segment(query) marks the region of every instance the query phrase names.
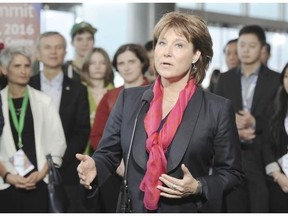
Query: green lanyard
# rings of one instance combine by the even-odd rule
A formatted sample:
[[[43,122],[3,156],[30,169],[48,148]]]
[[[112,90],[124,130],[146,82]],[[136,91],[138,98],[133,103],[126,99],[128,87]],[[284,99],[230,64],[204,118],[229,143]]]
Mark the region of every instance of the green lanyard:
[[[18,133],[18,147],[20,150],[23,146],[22,139],[22,134],[24,126],[24,121],[26,113],[28,102],[28,92],[26,88],[23,101],[21,107],[21,111],[19,121],[18,120],[13,102],[10,96],[8,96],[9,108],[10,109],[13,122],[15,128]]]

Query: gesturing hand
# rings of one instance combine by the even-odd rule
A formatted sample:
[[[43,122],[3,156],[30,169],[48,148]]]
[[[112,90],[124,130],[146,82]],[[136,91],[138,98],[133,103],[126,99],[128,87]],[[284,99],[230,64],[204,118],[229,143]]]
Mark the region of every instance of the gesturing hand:
[[[162,186],[157,186],[157,188],[161,191],[160,194],[161,196],[169,198],[181,198],[186,197],[190,195],[196,194],[198,183],[196,179],[192,176],[187,167],[183,164],[182,163],[181,168],[184,174],[182,179],[178,179],[173,177],[166,174],[162,174],[159,178],[159,180],[163,182],[165,184]]]
[[[91,183],[97,175],[97,171],[96,166],[94,161],[90,156],[81,154],[76,154],[76,158],[81,161],[77,168],[78,175],[80,180],[80,184],[82,184],[85,188],[90,189],[92,189],[91,184],[90,186]]]

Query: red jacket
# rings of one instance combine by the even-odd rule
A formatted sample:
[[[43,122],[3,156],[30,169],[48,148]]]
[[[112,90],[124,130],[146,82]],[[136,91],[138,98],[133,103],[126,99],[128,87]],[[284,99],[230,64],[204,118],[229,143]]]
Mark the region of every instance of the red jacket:
[[[107,92],[103,97],[100,102],[97,108],[97,111],[95,115],[93,126],[91,130],[90,138],[90,142],[91,146],[94,151],[97,149],[99,142],[103,134],[107,120],[112,109],[115,104],[120,93],[124,86],[122,86],[108,91]],[[149,82],[146,77],[142,85],[147,85],[150,83]]]

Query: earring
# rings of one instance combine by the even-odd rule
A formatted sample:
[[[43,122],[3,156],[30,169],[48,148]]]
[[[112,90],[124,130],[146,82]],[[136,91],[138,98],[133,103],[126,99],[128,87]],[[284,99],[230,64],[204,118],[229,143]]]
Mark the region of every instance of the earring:
[[[193,62],[191,65],[191,73],[194,74],[196,73],[197,69],[197,68]]]

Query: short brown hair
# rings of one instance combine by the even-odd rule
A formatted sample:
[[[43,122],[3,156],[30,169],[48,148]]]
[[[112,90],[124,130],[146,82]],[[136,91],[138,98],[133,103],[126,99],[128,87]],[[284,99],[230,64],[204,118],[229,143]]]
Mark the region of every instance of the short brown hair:
[[[136,44],[132,44],[132,43],[130,44],[125,44],[119,47],[115,54],[114,53],[113,61],[112,63],[115,69],[119,72],[117,65],[117,60],[118,56],[126,51],[130,51],[136,55],[136,56],[140,61],[143,64],[142,69],[142,74],[144,74],[147,70],[149,66],[149,59],[147,55],[146,51],[142,45]]]
[[[194,47],[194,51],[200,51],[201,55],[199,59],[195,64],[195,66],[197,69],[195,73],[191,72],[191,78],[195,79],[195,84],[201,84],[201,83],[205,77],[206,70],[207,70],[212,59],[213,54],[212,45],[213,45],[211,37],[208,30],[206,22],[202,18],[198,16],[186,13],[178,12],[170,12],[163,15],[163,16],[156,25],[154,29],[153,40],[153,44],[156,46],[161,33],[171,28],[175,29],[179,33],[183,35],[187,40],[192,43]]]

